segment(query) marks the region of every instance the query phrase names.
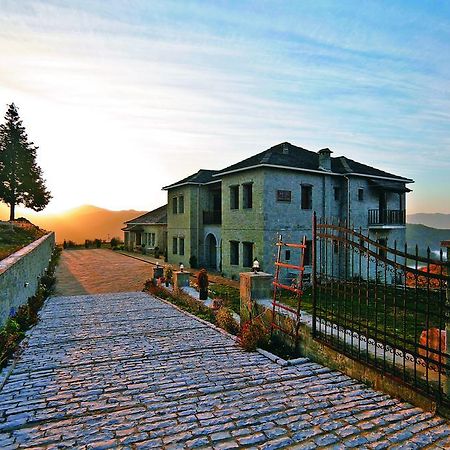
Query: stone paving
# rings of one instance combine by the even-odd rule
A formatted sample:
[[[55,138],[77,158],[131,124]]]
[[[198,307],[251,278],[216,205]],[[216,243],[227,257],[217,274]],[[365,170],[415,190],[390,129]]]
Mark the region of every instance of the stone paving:
[[[450,448],[450,426],[443,419],[368,388],[348,377],[305,359],[301,365],[281,367],[260,354],[243,352],[231,338],[167,304],[142,292],[51,297],[42,309],[41,320],[33,330],[19,361],[0,392],[0,448],[75,448],[98,449],[114,448],[133,449],[158,448],[258,448],[265,449],[288,448],[405,448]]]
[[[106,249],[87,249],[85,250],[64,250],[56,272],[57,280],[56,294],[65,295],[75,295],[91,293],[126,292],[142,290],[144,283],[149,277],[149,263],[125,256]]]

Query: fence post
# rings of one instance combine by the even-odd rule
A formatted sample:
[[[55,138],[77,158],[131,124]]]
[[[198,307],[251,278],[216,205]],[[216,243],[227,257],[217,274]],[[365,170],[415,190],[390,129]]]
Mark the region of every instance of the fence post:
[[[447,259],[446,268],[447,283],[446,290],[445,321],[446,339],[446,354],[450,355],[450,241],[442,241],[440,246],[447,249],[446,255]],[[448,368],[446,371],[446,381],[444,387],[444,391],[447,396],[450,396],[450,371]],[[446,364],[450,366],[450,357],[448,355]]]
[[[312,336],[316,338],[316,319],[317,311],[316,286],[317,264],[316,246],[317,220],[316,213],[314,210],[312,221],[312,261],[313,265],[312,270],[312,304],[313,308],[312,321]]]

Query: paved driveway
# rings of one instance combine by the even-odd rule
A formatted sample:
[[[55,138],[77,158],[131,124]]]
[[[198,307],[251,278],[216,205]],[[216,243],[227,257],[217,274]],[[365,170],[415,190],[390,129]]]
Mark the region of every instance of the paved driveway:
[[[354,447],[359,448],[444,448],[450,444],[448,424],[430,414],[370,389],[339,373],[307,361],[296,367],[281,367],[257,353],[246,353],[236,346],[233,340],[167,304],[144,293],[135,292],[50,298],[42,309],[42,319],[32,332],[28,345],[0,393],[0,448],[168,448],[198,447],[222,449],[235,447],[276,448]]]
[[[82,250],[67,250],[63,251],[56,273],[57,279],[56,295],[75,295],[91,293],[128,292],[133,291],[142,291],[145,280],[149,278],[150,264],[106,249],[84,249]]]

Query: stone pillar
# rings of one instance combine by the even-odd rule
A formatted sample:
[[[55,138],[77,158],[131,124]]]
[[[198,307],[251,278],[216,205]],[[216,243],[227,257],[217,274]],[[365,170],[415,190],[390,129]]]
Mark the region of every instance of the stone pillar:
[[[447,278],[446,301],[446,315],[445,319],[446,341],[446,353],[450,355],[450,241],[442,241],[441,246],[447,249],[447,259],[446,270]],[[447,369],[446,379],[444,387],[444,391],[448,397],[450,394],[450,371]],[[447,364],[450,364],[449,358],[447,358]]]
[[[250,320],[252,317],[255,301],[264,299],[269,300],[272,298],[272,286],[273,276],[270,274],[262,272],[247,272],[243,273],[240,273],[240,303],[241,323]]]
[[[189,285],[189,281],[190,273],[188,272],[174,271],[173,274],[173,284],[174,292],[178,293],[179,291],[180,293],[181,288],[190,286]]]

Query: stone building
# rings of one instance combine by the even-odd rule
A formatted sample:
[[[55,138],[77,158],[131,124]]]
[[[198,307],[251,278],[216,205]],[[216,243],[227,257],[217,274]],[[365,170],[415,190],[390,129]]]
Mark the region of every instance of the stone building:
[[[167,239],[168,261],[174,264],[199,265],[223,272],[225,276],[236,278],[240,272],[250,269],[255,256],[259,260],[263,270],[273,272],[277,234],[282,233],[285,240],[299,242],[305,234],[311,241],[311,224],[313,210],[319,216],[348,222],[382,244],[388,244],[396,240],[401,246],[405,239],[406,200],[404,194],[410,190],[405,185],[412,180],[371,167],[344,157],[331,157],[331,152],[328,148],[315,152],[284,142],[219,171],[203,170],[165,187],[168,195],[167,224]],[[309,246],[305,263],[309,267],[311,258]],[[291,257],[289,250],[282,256],[288,261]]]
[[[154,210],[126,222],[126,227],[121,230],[124,231],[124,245],[127,250],[153,254],[157,253],[164,255],[167,250],[167,204]]]

